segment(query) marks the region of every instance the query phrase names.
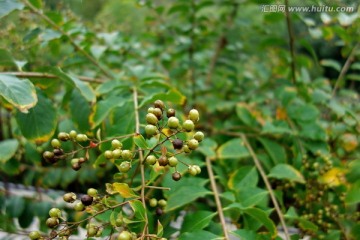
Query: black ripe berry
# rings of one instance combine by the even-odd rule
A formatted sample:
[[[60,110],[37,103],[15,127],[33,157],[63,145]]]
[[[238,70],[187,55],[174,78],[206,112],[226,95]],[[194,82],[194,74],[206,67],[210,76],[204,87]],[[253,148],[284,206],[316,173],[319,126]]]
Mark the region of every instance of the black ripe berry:
[[[83,205],[87,206],[91,205],[93,201],[93,197],[92,197],[88,195],[85,195],[81,197],[81,201],[83,204]]]
[[[64,153],[63,149],[59,148],[55,148],[53,151],[54,155],[56,156],[60,156],[64,154]]]
[[[172,179],[175,181],[179,181],[181,178],[182,177],[180,173],[178,172],[174,172],[172,175]]]
[[[156,215],[161,216],[163,213],[163,209],[159,207],[157,208],[156,209]]]
[[[172,143],[174,148],[175,149],[182,149],[183,145],[183,141],[180,139],[175,139],[175,141],[174,139]]]

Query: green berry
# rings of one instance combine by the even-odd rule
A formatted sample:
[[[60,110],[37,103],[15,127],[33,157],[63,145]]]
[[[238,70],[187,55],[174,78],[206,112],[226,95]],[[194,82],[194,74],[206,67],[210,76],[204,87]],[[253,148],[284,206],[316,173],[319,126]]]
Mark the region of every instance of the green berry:
[[[37,240],[41,238],[41,235],[39,231],[33,231],[29,233],[29,238],[32,240]]]
[[[54,228],[59,225],[59,219],[55,217],[51,217],[46,220],[46,225],[50,228]]]
[[[70,135],[69,134],[64,132],[60,132],[58,135],[58,139],[62,141],[68,141],[70,139]]]
[[[156,207],[157,205],[157,199],[153,198],[149,200],[149,205],[152,207]]]
[[[47,161],[51,163],[52,163],[56,162],[54,153],[49,151],[45,151],[43,154],[43,158]]]
[[[94,237],[97,233],[98,228],[92,225],[88,227],[87,232],[87,237]]]
[[[199,120],[199,112],[195,109],[191,109],[193,110],[190,110],[188,117],[188,118],[194,122],[198,122]]]
[[[167,205],[167,201],[163,199],[162,199],[158,201],[158,205],[163,208]]]
[[[79,162],[79,158],[75,158],[71,159],[71,165],[78,164]]]
[[[118,227],[122,226],[123,222],[123,217],[119,215],[118,215],[117,219],[115,221],[115,225]]]
[[[92,204],[93,202],[93,197],[89,195],[84,195],[81,197],[81,201],[84,206],[88,206]]]
[[[51,208],[49,212],[49,216],[52,217],[58,218],[61,217],[61,210],[57,208]]]
[[[63,200],[66,202],[71,203],[75,201],[76,199],[77,198],[75,193],[71,192],[67,193],[66,192],[63,196]]]
[[[129,150],[123,150],[121,154],[121,156],[124,160],[128,160],[132,159],[133,155],[131,151]]]
[[[153,136],[157,134],[157,127],[153,125],[149,125],[151,124],[145,126],[145,132],[147,136]]]
[[[110,150],[106,150],[104,153],[105,158],[108,159],[112,159],[113,157],[113,152]]]
[[[184,120],[183,127],[185,130],[185,131],[189,132],[193,130],[195,126],[193,121],[191,120],[186,120],[185,122]]]
[[[89,188],[87,191],[87,194],[92,197],[96,197],[98,194],[98,193],[97,189],[93,188]]]
[[[121,156],[122,150],[118,149],[116,149],[112,151],[112,155],[114,159],[119,159]]]
[[[157,118],[159,120],[163,119],[162,118],[162,110],[159,108],[154,108],[153,113]]]
[[[84,204],[80,201],[79,201],[75,203],[74,208],[75,211],[83,211],[85,208]]]
[[[52,139],[51,144],[53,148],[60,148],[61,146],[61,142],[57,139]]]
[[[183,147],[183,151],[186,153],[190,153],[191,151],[191,150],[187,144],[186,143]]]
[[[163,110],[164,110],[165,106],[164,102],[160,100],[156,100],[154,103],[155,108],[159,108]]]
[[[196,139],[190,139],[187,144],[190,150],[194,150],[198,147],[199,143]]]
[[[168,159],[169,161],[169,163],[168,164],[172,167],[176,167],[178,163],[178,159],[175,157],[173,156]]]
[[[175,117],[170,117],[168,120],[168,127],[172,129],[175,129],[179,127],[180,123],[179,124],[179,119]]]
[[[132,234],[130,232],[126,231],[122,231],[118,236],[117,240],[131,240],[132,238]]]
[[[198,174],[197,169],[192,165],[191,164],[188,168],[188,171],[190,175],[194,176]]]
[[[168,165],[169,161],[167,157],[163,155],[159,157],[158,162],[160,166],[164,166]]]
[[[197,165],[193,165],[193,166],[196,170],[198,175],[199,174],[201,173],[201,168]]]
[[[119,167],[119,170],[123,173],[125,173],[129,171],[131,167],[131,163],[127,161],[125,161],[121,163]]]
[[[195,133],[193,137],[195,138],[193,139],[195,139],[199,142],[201,142],[204,138],[204,133],[200,131],[199,131]]]
[[[75,130],[71,130],[69,133],[70,138],[72,139],[76,139],[77,135],[77,132]]]
[[[87,135],[83,134],[77,134],[76,139],[76,141],[80,142],[84,142],[88,140],[88,139]]]
[[[155,108],[153,107],[149,107],[147,112],[149,113],[153,113]]]
[[[148,113],[146,116],[146,121],[148,124],[155,125],[158,123],[158,119],[156,115],[152,113]]]
[[[99,229],[99,227],[97,230],[96,237],[101,237],[103,232],[103,229]]]
[[[176,112],[175,109],[171,108],[170,107],[167,111],[167,116],[168,118],[173,117],[174,117]]]
[[[115,139],[113,140],[112,140],[111,144],[114,149],[121,149],[123,145],[122,144],[119,140]]]
[[[148,163],[150,165],[154,165],[157,161],[156,157],[153,155],[149,155],[146,159],[146,163]]]
[[[180,173],[178,172],[174,172],[172,175],[172,179],[175,181],[179,181],[181,178],[182,177]]]

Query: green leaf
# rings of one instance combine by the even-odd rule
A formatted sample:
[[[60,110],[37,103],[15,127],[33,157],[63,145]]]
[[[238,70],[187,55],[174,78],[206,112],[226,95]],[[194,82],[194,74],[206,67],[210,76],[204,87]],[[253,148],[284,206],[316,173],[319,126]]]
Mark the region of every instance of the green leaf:
[[[35,88],[33,84],[27,79],[21,80],[18,78],[10,75],[0,74],[0,95],[4,97],[7,101],[13,105],[22,112],[27,113],[29,109],[36,105],[38,101]]]
[[[24,8],[24,4],[22,3],[18,0],[0,0],[0,18],[1,18],[5,16],[11,12],[15,10],[20,10]]]
[[[264,147],[275,165],[281,163],[285,163],[287,160],[286,153],[284,147],[277,143],[277,142],[264,138],[259,138],[259,140]]]
[[[299,225],[301,228],[301,229],[305,230],[316,231],[318,230],[318,226],[315,224],[307,220],[301,218],[297,219],[299,220]]]
[[[208,226],[210,222],[215,215],[217,215],[218,214],[213,212],[207,211],[198,211],[194,213],[190,213],[185,216],[184,221],[181,228],[181,233],[188,232],[193,232],[197,230],[201,230]]]
[[[96,100],[96,97],[94,89],[91,86],[88,82],[85,82],[80,80],[74,76],[69,75],[64,72],[59,68],[54,68],[52,71],[52,73],[56,75],[65,82],[69,84],[71,85],[69,86],[75,87],[80,91],[81,95],[83,95],[88,102],[92,102],[93,104]]]
[[[202,230],[198,230],[200,231],[182,233],[178,239],[179,240],[206,240],[220,240],[225,238],[216,235],[210,232]]]
[[[256,208],[246,208],[248,209],[244,209],[243,212],[255,219],[267,228],[274,238],[277,234],[277,230],[275,225],[273,221],[269,218],[267,213],[263,210]]]
[[[207,196],[205,195],[213,194],[205,188],[200,186],[184,186],[177,189],[175,192],[171,193],[170,191],[170,193],[165,210],[167,212],[183,206],[196,200],[197,198]]]
[[[14,156],[18,148],[19,144],[19,142],[15,139],[7,139],[0,142],[0,163],[4,164],[6,162],[12,157]]]
[[[11,217],[16,218],[20,216],[24,210],[25,208],[25,202],[24,198],[17,196],[12,196],[5,201],[6,211],[6,215],[8,215]]]
[[[238,230],[231,232],[230,233],[235,236],[241,238],[239,239],[250,240],[255,240],[257,239],[257,235],[255,231],[253,231],[245,229],[238,229]]]
[[[160,221],[158,219],[157,226],[157,237],[162,237],[163,235],[163,227]]]
[[[235,190],[239,189],[243,187],[253,187],[257,186],[259,178],[255,167],[249,166],[245,166],[240,168],[231,174],[228,181],[228,185],[229,189]]]
[[[158,99],[163,101],[167,101],[171,102],[175,104],[183,105],[185,103],[186,97],[182,94],[176,89],[171,89],[165,93],[159,93],[151,94],[143,99],[144,100],[140,103],[139,107],[143,107],[143,106],[151,103]]]
[[[33,204],[28,201],[26,201],[24,202],[25,206],[24,209],[22,213],[18,218],[19,224],[22,228],[26,228],[30,226],[34,219],[34,212],[31,205]]]
[[[268,195],[268,191],[260,188],[254,187],[245,187],[245,186],[237,190],[237,198],[242,207],[246,208],[253,207],[262,202]]]
[[[249,105],[245,103],[238,103],[236,106],[236,111],[237,115],[241,121],[245,124],[249,126],[255,127],[257,126],[257,122],[256,118],[252,115],[249,109]]]
[[[271,177],[277,179],[284,179],[292,181],[301,183],[305,183],[305,180],[301,173],[296,169],[290,165],[286,164],[278,164],[270,170],[270,172],[267,177]]]
[[[236,138],[226,142],[217,149],[217,154],[218,158],[223,159],[227,159],[234,158],[236,159],[249,157],[250,155],[248,151],[245,147],[242,140],[240,138]]]
[[[55,131],[57,123],[57,115],[55,109],[52,104],[50,100],[43,96],[41,92],[38,91],[38,98],[39,100],[37,105],[33,108],[29,110],[29,113],[25,114],[18,111],[15,116],[16,120],[23,135],[25,137],[29,140],[34,141],[38,143],[46,142],[51,138]]]
[[[300,136],[314,140],[326,141],[327,139],[327,135],[324,129],[317,123],[310,123],[312,122],[305,124],[300,124],[301,127]]]
[[[144,207],[141,201],[137,200],[130,200],[129,203],[134,212],[135,218],[136,219],[140,221],[145,221],[145,216],[146,212]]]
[[[358,181],[351,185],[351,186],[346,195],[345,202],[350,205],[356,204],[360,202],[360,180],[358,180]]]
[[[129,184],[123,183],[113,183],[112,186],[114,191],[120,194],[123,198],[127,198],[138,197],[138,195],[127,185]]]
[[[80,132],[86,132],[88,131],[90,127],[88,119],[89,119],[90,111],[90,106],[89,104],[84,97],[80,93],[77,89],[74,89],[71,95],[71,98],[69,103],[70,107],[70,110],[72,117],[73,122]]]
[[[207,157],[211,158],[215,158],[216,156],[215,150],[217,146],[217,143],[213,140],[209,138],[205,138],[201,143],[198,149],[196,150],[198,151],[205,155]]]
[[[332,59],[324,59],[320,61],[320,63],[322,66],[332,68],[339,72],[341,71],[341,67],[340,63]]]
[[[141,134],[137,134],[137,135],[133,137],[133,139],[135,143],[139,148],[144,149],[148,149],[148,147],[147,143],[144,138]]]

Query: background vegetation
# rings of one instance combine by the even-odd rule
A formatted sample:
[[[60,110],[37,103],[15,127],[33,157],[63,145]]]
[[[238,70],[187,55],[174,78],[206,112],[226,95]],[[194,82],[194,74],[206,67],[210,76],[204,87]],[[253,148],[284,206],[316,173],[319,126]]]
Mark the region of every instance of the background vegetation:
[[[49,208],[60,207],[68,222],[77,222],[84,228],[88,218],[102,230],[101,236],[116,239],[121,231],[128,230],[143,239],[150,234],[153,238],[196,239],[276,239],[279,232],[284,232],[287,239],[298,239],[306,235],[316,239],[360,239],[360,176],[359,143],[360,121],[359,89],[360,71],[359,51],[360,21],[357,1],[291,1],[291,6],[326,6],[355,7],[353,12],[292,13],[260,11],[266,5],[278,6],[289,2],[248,0],[243,1],[191,0],[169,1],[63,0],[0,0],[0,169],[3,187],[0,193],[0,229],[4,232],[23,234],[36,216],[40,221],[40,230],[45,237],[51,233],[46,225]],[[124,147],[133,151],[139,147],[146,152],[154,138],[147,137],[144,129],[147,110],[157,98],[163,100],[167,106],[176,109],[178,119],[185,120],[190,109],[195,108],[200,112],[200,120],[195,127],[205,133],[205,139],[194,153],[182,155],[181,160],[201,167],[201,173],[194,177],[187,173],[186,166],[177,168],[183,175],[180,181],[172,181],[173,168],[159,168],[141,164],[140,150],[132,169],[126,174],[119,172],[120,162],[106,160],[103,153],[111,146],[105,143],[88,151],[81,151],[75,156],[88,158],[79,171],[74,171],[69,159],[51,165],[42,158],[43,151],[52,151],[50,140],[60,133],[74,130],[98,141],[119,138]],[[42,188],[85,194],[88,188],[96,188],[101,196],[119,203],[130,203],[133,196],[142,197],[139,205],[133,204],[128,208],[109,203],[103,214],[91,206],[85,212],[74,212],[71,205],[55,201],[60,195],[50,195],[51,200],[43,200]],[[38,189],[32,196],[19,197],[6,187],[8,183],[18,183]],[[121,194],[123,190],[111,192],[105,183],[124,183],[134,190],[134,196]],[[149,205],[149,198],[166,199],[168,205],[160,212]],[[113,212],[126,216],[129,221],[117,226]],[[72,143],[66,142],[61,146],[67,153],[74,149]],[[151,180],[155,188],[146,189],[143,177]],[[133,138],[135,132],[142,134],[144,139]],[[87,148],[91,142],[85,141],[79,149]],[[141,175],[138,169],[143,167],[145,172]],[[299,231],[289,232],[294,227]]]

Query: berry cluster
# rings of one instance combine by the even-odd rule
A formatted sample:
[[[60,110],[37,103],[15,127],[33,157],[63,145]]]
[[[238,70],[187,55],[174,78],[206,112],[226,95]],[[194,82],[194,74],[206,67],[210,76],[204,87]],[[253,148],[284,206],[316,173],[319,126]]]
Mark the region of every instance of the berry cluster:
[[[104,153],[105,158],[107,159],[111,159],[115,160],[118,159],[122,160],[121,164],[118,167],[119,171],[123,173],[124,173],[128,172],[131,168],[131,160],[134,158],[132,150],[122,149],[123,145],[122,144],[119,140],[115,139],[113,141],[112,139],[111,146],[112,150],[106,150]]]

